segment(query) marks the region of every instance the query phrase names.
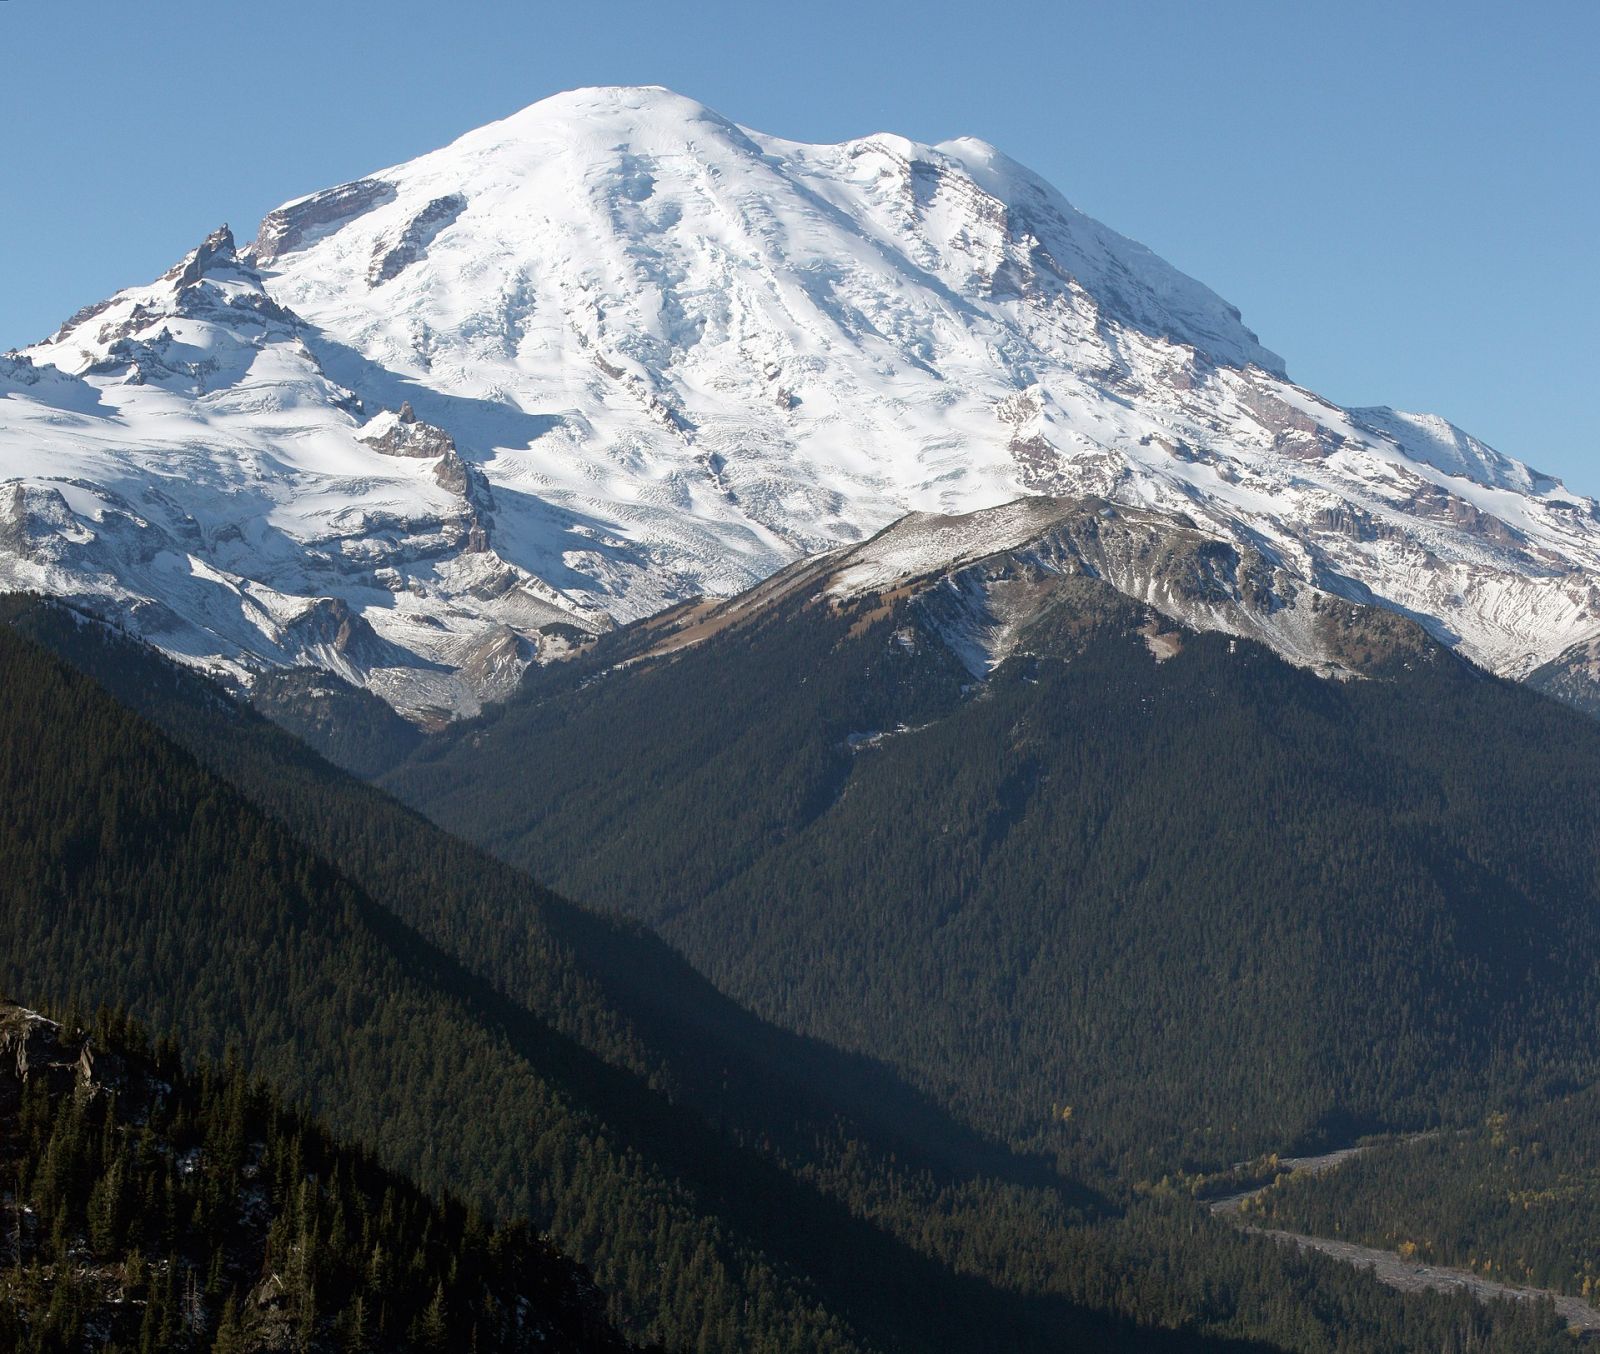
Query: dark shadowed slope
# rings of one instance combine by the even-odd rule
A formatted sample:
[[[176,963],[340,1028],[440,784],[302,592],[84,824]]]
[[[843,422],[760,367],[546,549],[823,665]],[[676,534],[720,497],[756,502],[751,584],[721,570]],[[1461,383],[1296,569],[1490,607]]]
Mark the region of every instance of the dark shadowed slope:
[[[1338,1141],[1369,1127],[1415,1127],[1477,1115],[1485,1099],[1534,1100],[1600,1072],[1591,1017],[1600,993],[1600,726],[1552,701],[1482,674],[1392,614],[1298,595],[1306,658],[1344,672],[1329,680],[1214,626],[1266,634],[1293,613],[1255,587],[1248,559],[1190,544],[1188,527],[1128,549],[1126,566],[1053,537],[959,565],[917,564],[860,586],[858,554],[782,576],[737,602],[649,622],[606,641],[584,665],[536,674],[517,700],[425,745],[386,782],[439,820],[582,900],[647,919],[729,993],[782,1025],[887,1059],[969,1120],[1014,1141],[1081,1160],[1103,1155],[1142,1175]]]
[[[180,1028],[203,1050],[237,1037],[248,1060],[382,1154],[509,1216],[525,1212],[593,1268],[630,1328],[703,1349],[1215,1348],[1241,1336],[1278,1348],[1315,1349],[1337,1330],[1349,1349],[1433,1348],[1453,1330],[1505,1349],[1538,1347],[1539,1314],[1392,1298],[1365,1280],[1240,1239],[1187,1204],[1092,1198],[1043,1167],[986,1145],[870,1065],[781,1034],[737,1012],[655,941],[559,904],[371,791],[351,783],[197,681],[96,627],[26,607],[19,618],[167,718],[254,789],[245,796],[25,640],[2,633],[9,860],[0,981],[16,983],[23,954],[35,990],[97,992]],[[276,799],[286,821],[262,815],[260,805]]]

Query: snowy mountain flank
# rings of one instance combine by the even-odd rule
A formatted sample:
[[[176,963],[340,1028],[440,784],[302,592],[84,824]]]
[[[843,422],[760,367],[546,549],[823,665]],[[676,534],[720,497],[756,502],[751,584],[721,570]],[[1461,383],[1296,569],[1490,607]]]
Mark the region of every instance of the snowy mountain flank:
[[[817,147],[753,132],[665,89],[609,88],[556,95],[415,160],[277,208],[246,247],[221,228],[160,279],[80,311],[47,341],[0,358],[0,588],[39,589],[104,611],[179,658],[248,680],[266,667],[312,664],[340,673],[418,719],[470,712],[509,689],[528,663],[567,653],[587,635],[702,594],[734,595],[805,555],[863,541],[906,513],[962,515],[1032,495],[1102,501],[1247,553],[1264,577],[1404,614],[1479,664],[1519,680],[1537,673],[1574,699],[1600,685],[1600,508],[1433,416],[1335,406],[1295,384],[1229,305],[1143,248],[1081,214],[1036,175],[970,138],[928,147],[891,134]],[[1289,625],[1259,634],[1302,662]]]

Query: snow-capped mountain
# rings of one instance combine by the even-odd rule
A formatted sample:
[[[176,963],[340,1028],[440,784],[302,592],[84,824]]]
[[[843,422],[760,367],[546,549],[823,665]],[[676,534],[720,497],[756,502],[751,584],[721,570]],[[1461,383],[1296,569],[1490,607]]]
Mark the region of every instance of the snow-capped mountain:
[[[1600,632],[1600,509],[1435,417],[1334,406],[1293,383],[1232,307],[1149,252],[1076,211],[1050,186],[981,141],[921,145],[890,134],[816,147],[749,131],[668,90],[617,88],[557,95],[416,160],[284,205],[243,250],[220,231],[159,281],[83,311],[47,341],[0,361],[0,582],[93,601],[178,655],[247,673],[263,665],[317,662],[372,688],[406,711],[466,710],[504,690],[525,664],[595,630],[700,593],[734,594],[804,554],[864,539],[906,512],[965,513],[1031,494],[1099,496],[1257,551],[1264,562],[1329,594],[1409,613],[1470,658],[1516,678],[1565,662],[1581,676]]]

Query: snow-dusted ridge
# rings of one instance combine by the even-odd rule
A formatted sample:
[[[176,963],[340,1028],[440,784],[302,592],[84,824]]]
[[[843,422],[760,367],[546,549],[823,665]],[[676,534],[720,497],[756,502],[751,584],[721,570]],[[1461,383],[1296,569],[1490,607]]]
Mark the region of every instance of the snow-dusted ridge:
[[[1395,663],[1431,663],[1442,651],[1420,624],[1379,606],[1364,605],[1322,590],[1258,548],[1247,532],[1220,533],[1200,527],[1191,517],[1097,499],[1035,496],[962,515],[910,513],[864,542],[800,560],[736,598],[663,614],[645,625],[646,643],[624,665],[664,656],[760,620],[781,604],[826,605],[851,616],[852,633],[907,606],[915,628],[937,637],[978,680],[984,679],[1016,652],[1029,628],[1060,608],[1082,608],[1084,583],[1092,591],[1110,589],[1147,607],[1138,631],[1158,663],[1182,651],[1182,632],[1217,632],[1262,643],[1294,664],[1340,680],[1392,671]]]
[[[468,711],[505,690],[524,665],[695,594],[735,594],[804,554],[865,539],[905,513],[961,514],[1031,494],[1086,496],[1184,518],[1325,593],[1410,614],[1471,659],[1518,678],[1600,640],[1600,516],[1594,504],[1432,416],[1336,407],[1292,383],[1231,306],[1144,249],[1083,215],[1040,179],[980,141],[923,145],[886,133],[825,147],[755,133],[667,90],[619,88],[556,95],[415,160],[284,205],[243,250],[219,231],[162,278],[83,311],[47,341],[0,360],[0,586],[35,588],[99,606],[178,656],[248,676],[262,665],[316,662],[369,687],[409,713]]]

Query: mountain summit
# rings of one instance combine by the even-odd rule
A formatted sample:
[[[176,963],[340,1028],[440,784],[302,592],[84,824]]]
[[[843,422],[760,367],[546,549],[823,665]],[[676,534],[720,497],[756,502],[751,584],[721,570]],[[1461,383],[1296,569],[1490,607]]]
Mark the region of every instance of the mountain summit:
[[[43,343],[0,360],[0,586],[39,588],[108,609],[172,653],[249,678],[265,667],[310,663],[340,672],[414,716],[468,711],[588,634],[700,593],[735,593],[804,554],[861,541],[908,511],[961,514],[1029,495],[1097,496],[1236,543],[1326,593],[1408,614],[1470,658],[1510,677],[1561,674],[1569,696],[1589,689],[1600,630],[1600,518],[1595,505],[1435,417],[1335,406],[1298,386],[1225,300],[1082,213],[1042,180],[981,141],[922,145],[887,133],[820,147],[759,134],[663,88],[602,88],[559,94],[405,164],[284,204],[242,249],[222,230],[157,282],[85,309]]]

